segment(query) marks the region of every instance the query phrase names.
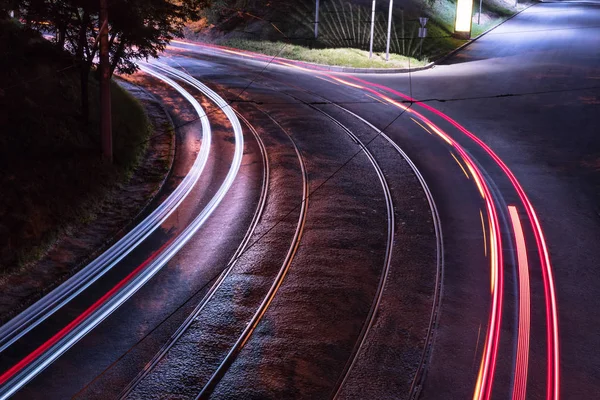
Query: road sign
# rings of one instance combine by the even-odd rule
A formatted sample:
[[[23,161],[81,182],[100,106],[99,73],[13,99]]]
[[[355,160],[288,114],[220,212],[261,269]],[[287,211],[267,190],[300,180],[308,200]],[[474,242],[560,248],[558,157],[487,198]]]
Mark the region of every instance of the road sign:
[[[426,25],[428,21],[428,18],[426,17],[420,17],[419,20],[421,26],[423,29]]]
[[[418,37],[421,38],[425,38],[427,35],[427,28],[421,27],[419,28]]]

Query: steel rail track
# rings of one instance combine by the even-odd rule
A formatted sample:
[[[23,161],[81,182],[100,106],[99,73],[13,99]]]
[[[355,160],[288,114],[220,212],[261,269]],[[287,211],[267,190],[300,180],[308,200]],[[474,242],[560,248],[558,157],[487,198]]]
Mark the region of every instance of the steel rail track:
[[[267,113],[263,112],[288,136],[293,146],[299,161],[303,180],[303,190],[301,207],[296,230],[290,247],[282,265],[273,283],[264,299],[248,324],[221,363],[210,378],[196,398],[201,399],[208,398],[247,342],[267,311],[290,268],[298,249],[303,233],[307,215],[309,195],[308,188],[308,176],[303,157],[300,151],[292,137],[278,122]]]
[[[148,362],[144,368],[121,393],[119,399],[125,399],[146,376],[153,370],[185,332],[202,311],[215,294],[236,264],[238,260],[247,248],[251,238],[263,214],[266,203],[268,193],[270,176],[270,169],[267,154],[267,150],[262,139],[256,130],[244,116],[235,109],[236,114],[248,128],[256,140],[260,150],[263,161],[263,169],[261,191],[258,204],[250,224],[246,232],[242,241],[228,263],[226,268],[221,272],[214,283],[199,303],[192,312],[179,327],[167,342],[152,359]]]
[[[423,351],[420,362],[411,385],[409,393],[409,398],[414,400],[418,398],[421,386],[426,374],[425,367],[430,357],[435,329],[438,325],[443,289],[444,265],[444,256],[443,235],[439,213],[431,191],[422,175],[414,163],[406,153],[387,135],[365,119],[341,106],[335,105],[339,108],[353,116],[364,123],[375,131],[391,144],[394,148],[408,164],[417,178],[426,196],[431,212],[436,240],[436,274],[431,314]]]
[[[383,172],[380,167],[375,158],[361,140],[348,128],[328,113],[289,94],[285,93],[288,96],[293,98],[298,101],[323,114],[337,125],[341,127],[348,136],[356,143],[360,146],[362,151],[367,157],[373,166],[377,174],[384,191],[388,216],[388,230],[384,268],[380,277],[375,298],[367,317],[367,322],[364,324],[349,361],[345,367],[342,381],[337,384],[335,392],[337,394],[350,370],[354,364],[367,335],[375,320],[376,312],[379,307],[389,272],[391,263],[393,240],[395,232],[395,222],[393,204],[391,193]],[[226,358],[219,368],[214,374],[197,397],[197,399],[205,399],[209,397],[224,374],[233,361]],[[252,332],[248,334],[244,332],[234,347],[237,353],[249,338]],[[267,113],[264,113],[270,118],[279,126],[283,129],[280,124]],[[238,343],[242,343],[240,349],[236,349]],[[307,93],[311,93],[304,90],[302,90]]]
[[[319,94],[271,77],[264,77],[270,80],[282,84],[311,95],[321,98],[326,104],[334,106],[352,116],[362,122],[384,138],[400,155],[407,163],[417,178],[426,196],[431,212],[436,240],[436,273],[433,299],[432,304],[431,314],[422,355],[409,392],[409,398],[413,400],[417,399],[419,395],[421,387],[426,375],[426,367],[431,355],[435,330],[438,324],[443,292],[444,270],[444,256],[443,235],[440,216],[437,207],[430,189],[425,179],[415,164],[402,148],[397,144],[386,134],[371,123],[362,117],[342,106],[327,99]],[[262,82],[254,82],[270,88],[275,91],[277,89]],[[334,392],[333,399],[340,393],[341,386]],[[322,112],[324,112],[311,104],[309,106]],[[242,69],[238,65],[236,68]],[[287,94],[287,95],[295,98],[294,96]],[[347,377],[342,378],[345,381]],[[349,374],[350,370],[345,373]]]
[[[418,398],[421,386],[426,374],[426,367],[431,355],[435,330],[439,321],[439,314],[443,292],[444,264],[443,236],[440,217],[437,207],[430,189],[421,173],[409,156],[387,135],[368,121],[351,111],[333,102],[318,94],[271,77],[264,77],[271,80],[323,99],[326,104],[333,105],[367,125],[385,139],[399,154],[407,163],[417,178],[426,196],[431,212],[436,240],[436,274],[431,313],[422,355],[409,392],[409,398],[414,399]],[[376,297],[371,310],[367,318],[367,328],[358,343],[358,347],[346,367],[335,389],[332,398],[337,397],[350,372],[356,361],[357,356],[364,343],[367,334],[374,322],[376,310],[379,305],[387,277],[387,271],[382,276]],[[324,114],[342,127],[348,132],[346,127],[330,115],[309,103],[308,106]],[[275,88],[262,82],[254,82],[276,91]],[[307,104],[291,94],[283,93],[303,103]],[[234,68],[248,70],[245,68],[237,66]],[[359,142],[354,134],[354,141]]]
[[[342,106],[332,102],[319,94],[274,78],[265,76],[266,79],[282,84],[311,95],[321,98],[325,103],[336,107],[362,122],[384,138],[399,154],[407,163],[417,178],[426,196],[432,217],[436,241],[436,271],[434,291],[430,318],[422,355],[409,392],[409,398],[414,400],[418,398],[426,373],[426,367],[431,355],[435,330],[438,324],[443,291],[444,269],[444,251],[441,221],[437,207],[430,189],[425,179],[411,158],[384,132],[362,117]],[[263,82],[254,82],[274,90],[275,88]],[[333,398],[337,397],[343,384],[335,390]],[[350,367],[342,379],[344,383],[350,371]],[[309,104],[310,107],[324,113],[323,111],[314,106]],[[290,96],[301,102],[298,98],[286,93],[286,95]],[[239,66],[235,68],[248,70]],[[376,300],[378,306],[381,299]],[[339,121],[333,119],[340,125]],[[331,116],[325,113],[330,118]]]

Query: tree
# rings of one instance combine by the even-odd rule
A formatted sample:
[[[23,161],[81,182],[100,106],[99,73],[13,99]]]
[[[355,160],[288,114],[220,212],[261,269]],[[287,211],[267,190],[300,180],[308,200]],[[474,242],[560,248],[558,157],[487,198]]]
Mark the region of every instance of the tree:
[[[158,56],[166,47],[171,40],[181,36],[185,21],[199,18],[201,9],[210,4],[210,0],[107,0],[109,20],[109,30],[108,43],[109,49],[110,77],[116,71],[122,73],[134,73],[137,69],[137,60]],[[91,72],[97,69],[99,46],[98,34],[101,29],[99,0],[23,0],[18,2],[20,15],[28,26],[54,36],[54,41],[59,47],[69,50],[75,57],[80,70],[81,88],[81,104],[83,121],[86,126],[89,117],[89,77]],[[0,14],[3,10],[4,3],[13,6],[12,0],[0,0]]]

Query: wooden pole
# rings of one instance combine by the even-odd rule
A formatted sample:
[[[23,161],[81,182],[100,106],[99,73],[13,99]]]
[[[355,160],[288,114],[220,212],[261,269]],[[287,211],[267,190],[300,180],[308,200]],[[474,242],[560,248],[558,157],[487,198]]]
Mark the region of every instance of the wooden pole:
[[[320,0],[316,0],[315,20],[314,31],[314,35],[316,40],[318,36],[319,26],[318,28],[319,20],[319,16]]]

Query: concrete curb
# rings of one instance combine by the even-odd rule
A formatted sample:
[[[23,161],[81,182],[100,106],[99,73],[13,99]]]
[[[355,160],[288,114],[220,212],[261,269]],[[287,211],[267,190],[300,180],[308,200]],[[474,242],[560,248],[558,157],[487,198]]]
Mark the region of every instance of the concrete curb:
[[[422,71],[430,68],[434,65],[434,61],[424,66],[415,68],[358,68],[352,67],[332,66],[305,62],[295,60],[296,64],[308,69],[312,69],[320,71],[325,71],[345,73],[364,73],[381,74],[404,73]]]

